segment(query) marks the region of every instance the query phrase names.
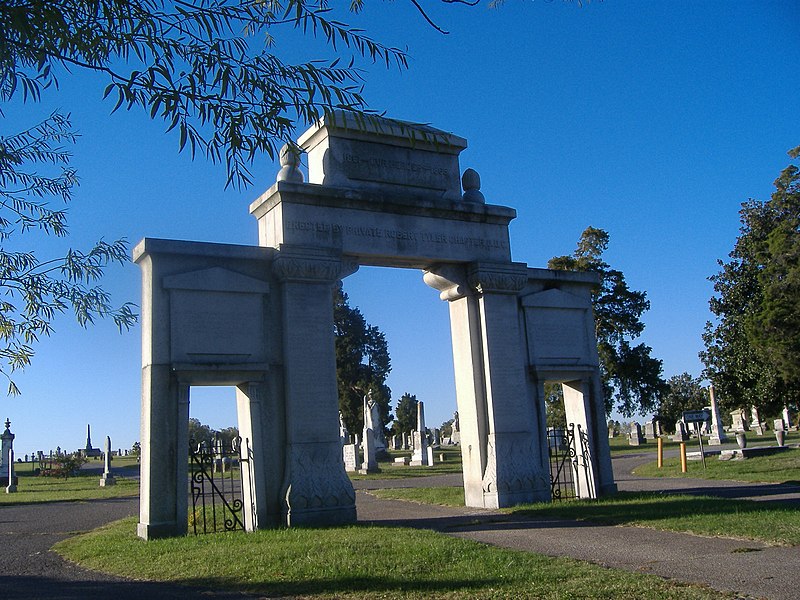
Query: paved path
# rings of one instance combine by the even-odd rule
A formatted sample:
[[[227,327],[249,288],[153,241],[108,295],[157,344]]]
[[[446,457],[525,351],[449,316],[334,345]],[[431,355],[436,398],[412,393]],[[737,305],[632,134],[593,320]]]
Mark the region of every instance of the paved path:
[[[359,519],[376,524],[422,527],[499,546],[554,556],[568,556],[606,566],[640,573],[645,572],[684,582],[706,584],[717,590],[736,593],[743,598],[767,598],[771,600],[795,600],[800,597],[796,574],[800,572],[800,549],[777,547],[758,542],[697,536],[635,527],[607,526],[568,520],[524,518],[479,510],[424,506],[408,502],[379,500],[367,493],[369,489],[396,487],[426,487],[432,484],[422,479],[357,482]],[[625,491],[664,491],[756,500],[776,500],[793,503],[800,509],[800,486],[686,479],[638,478],[630,472],[636,465],[654,460],[654,454],[637,453],[612,460],[619,489]],[[461,485],[460,475],[442,476],[435,485]]]
[[[631,527],[600,526],[577,521],[522,518],[485,510],[431,506],[399,501],[379,500],[367,492],[376,487],[423,487],[461,484],[460,475],[446,475],[428,478],[356,482],[359,521],[372,524],[422,527],[499,546],[557,556],[568,556],[634,572],[647,572],[682,581],[706,584],[717,590],[736,592],[742,598],[795,599],[800,597],[795,579],[800,570],[800,549],[772,547],[757,542],[703,537]],[[172,600],[206,597],[216,600],[255,598],[247,595],[166,584],[139,582],[99,574],[71,565],[49,550],[54,543],[77,532],[90,530],[112,520],[137,513],[138,499],[116,499],[81,502],[0,507],[0,574],[0,597],[4,599],[81,600],[89,598]],[[677,492],[714,494],[726,497],[778,500],[800,504],[800,487],[682,479],[644,479],[631,476],[630,469],[637,464],[652,459],[652,454],[637,454],[613,459],[616,477],[621,490],[666,490]]]

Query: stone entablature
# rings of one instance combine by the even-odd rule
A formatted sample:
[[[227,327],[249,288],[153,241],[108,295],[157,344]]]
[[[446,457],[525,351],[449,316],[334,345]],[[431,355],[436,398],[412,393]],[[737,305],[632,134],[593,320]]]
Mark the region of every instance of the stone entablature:
[[[507,207],[442,200],[415,201],[401,194],[383,194],[308,184],[279,182],[249,206],[252,215],[258,219],[260,245],[276,248],[283,244],[292,244],[330,248],[359,259],[360,264],[368,265],[425,268],[436,262],[509,261],[511,256],[508,225],[516,216],[516,211]]]

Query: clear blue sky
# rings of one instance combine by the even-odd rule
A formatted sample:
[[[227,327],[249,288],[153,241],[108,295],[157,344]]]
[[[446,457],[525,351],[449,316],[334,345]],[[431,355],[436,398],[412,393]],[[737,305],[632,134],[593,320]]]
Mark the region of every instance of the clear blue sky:
[[[767,199],[778,172],[790,162],[785,151],[799,144],[796,63],[800,48],[800,5],[796,1],[710,2],[652,2],[609,0],[584,4],[508,1],[498,10],[431,4],[431,16],[451,34],[443,37],[425,24],[408,1],[371,2],[356,22],[380,41],[409,48],[412,60],[406,73],[369,66],[365,93],[373,107],[398,118],[428,123],[469,140],[460,165],[478,170],[487,202],[515,207],[519,215],[511,226],[513,258],[541,268],[551,256],[571,253],[582,230],[590,225],[608,230],[612,238],[606,261],[624,272],[631,288],[646,291],[651,302],[642,339],[662,361],[666,377],[686,371],[698,376],[702,368],[697,356],[712,290],[708,280],[737,237],[739,204],[749,198]],[[2,135],[31,124],[40,114],[58,107],[70,112],[81,138],[73,154],[82,182],[70,210],[71,236],[68,241],[32,240],[44,256],[70,245],[87,248],[94,239],[126,237],[133,245],[145,236],[245,244],[256,244],[257,231],[247,205],[273,183],[278,168],[265,157],[255,169],[257,185],[245,192],[225,191],[223,168],[176,154],[177,138],[139,112],[110,114],[112,103],[102,101],[103,79],[64,75],[60,92],[46,95],[41,106],[8,106]],[[128,448],[139,436],[140,330],[120,335],[105,321],[84,332],[67,316],[56,321],[56,334],[39,345],[33,365],[16,377],[23,395],[4,400],[0,418],[11,417],[18,456],[40,449],[83,447],[87,422],[91,424],[95,447],[109,434],[115,447]],[[395,400],[408,391],[426,402],[427,422],[434,427],[451,416],[455,405],[447,307],[414,271],[363,269],[344,283],[353,304],[386,333],[394,367],[389,382]],[[235,424],[233,391],[193,390],[191,414],[217,428]],[[118,302],[140,300],[139,268],[131,264],[110,270],[104,284]],[[302,57],[300,45],[278,38],[277,52]],[[314,45],[304,55],[313,59]]]

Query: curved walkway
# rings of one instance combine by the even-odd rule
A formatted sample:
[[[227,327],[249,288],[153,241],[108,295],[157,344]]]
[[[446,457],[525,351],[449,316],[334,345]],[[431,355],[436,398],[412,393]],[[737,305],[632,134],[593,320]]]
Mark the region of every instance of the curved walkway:
[[[479,509],[453,508],[379,499],[367,493],[369,489],[395,487],[461,486],[460,474],[398,480],[364,480],[355,482],[359,521],[378,525],[426,528],[499,546],[556,556],[566,556],[636,572],[646,572],[685,582],[705,584],[717,590],[735,593],[741,598],[793,599],[799,597],[794,575],[800,571],[800,551],[796,548],[771,547],[759,542],[704,537],[632,527],[606,526],[568,520],[525,518]],[[117,499],[0,507],[0,597],[9,599],[80,600],[91,598],[174,600],[207,597],[219,600],[257,598],[239,593],[128,580],[89,571],[66,562],[49,550],[56,541],[138,512],[137,498]],[[643,479],[631,475],[630,470],[637,464],[652,459],[652,453],[616,457],[613,462],[619,489],[628,491],[657,490],[756,499],[777,499],[800,504],[800,487],[683,479]]]

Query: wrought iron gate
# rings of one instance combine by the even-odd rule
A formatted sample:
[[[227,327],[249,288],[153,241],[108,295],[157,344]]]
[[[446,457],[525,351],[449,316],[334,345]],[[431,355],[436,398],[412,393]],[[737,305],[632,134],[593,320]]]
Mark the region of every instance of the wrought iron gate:
[[[235,437],[228,448],[217,438],[213,444],[204,443],[198,445],[190,444],[190,456],[192,511],[190,521],[195,535],[224,531],[245,530],[243,490],[251,487],[250,475],[252,456],[249,446],[249,440],[245,440],[243,447],[241,437]],[[243,463],[250,463],[248,468],[243,468]]]
[[[585,485],[592,485],[591,468],[591,459],[587,433],[578,425],[571,423],[564,429],[553,428],[549,429],[547,433],[550,467],[551,487],[552,500],[567,500],[583,496],[593,497],[593,490],[585,490],[582,495],[580,487],[582,480]],[[584,477],[579,477],[582,469]]]

